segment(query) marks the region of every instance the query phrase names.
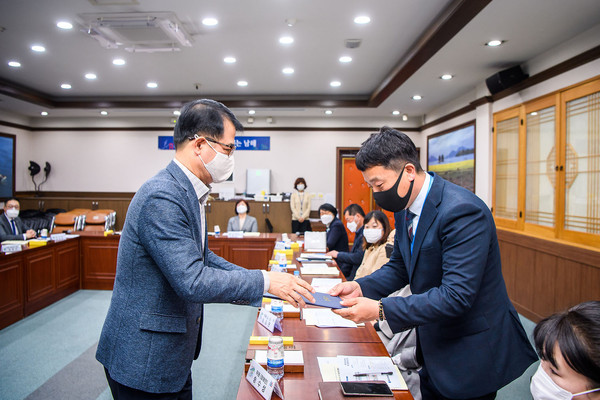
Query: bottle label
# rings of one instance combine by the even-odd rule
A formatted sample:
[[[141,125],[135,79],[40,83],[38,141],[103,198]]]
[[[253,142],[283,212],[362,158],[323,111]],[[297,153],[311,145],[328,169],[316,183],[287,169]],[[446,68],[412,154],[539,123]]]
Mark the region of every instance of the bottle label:
[[[267,359],[267,366],[270,368],[280,368],[284,366],[284,362],[283,358],[279,359],[269,359],[271,358]]]

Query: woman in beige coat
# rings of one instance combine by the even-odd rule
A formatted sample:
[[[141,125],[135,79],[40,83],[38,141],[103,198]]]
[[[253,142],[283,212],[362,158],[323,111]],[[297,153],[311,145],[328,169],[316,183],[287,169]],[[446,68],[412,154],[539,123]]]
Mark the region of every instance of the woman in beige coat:
[[[302,234],[306,231],[311,231],[311,227],[309,217],[311,206],[311,200],[309,196],[305,191],[307,186],[304,178],[300,177],[295,180],[294,187],[295,191],[291,194],[290,203],[292,214],[292,233],[297,233]]]
[[[393,243],[395,231],[390,233],[390,225],[387,216],[379,210],[375,210],[368,213],[365,218],[364,223],[363,235],[364,239],[363,244],[365,250],[362,262],[357,271],[354,279],[369,275],[380,268],[390,260],[386,248],[386,243],[390,241]]]

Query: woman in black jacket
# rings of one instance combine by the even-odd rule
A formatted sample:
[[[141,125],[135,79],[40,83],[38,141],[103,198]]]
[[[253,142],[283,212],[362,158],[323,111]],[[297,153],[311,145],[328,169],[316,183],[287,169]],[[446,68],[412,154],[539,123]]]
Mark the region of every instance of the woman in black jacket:
[[[328,203],[324,203],[319,208],[321,222],[327,227],[326,231],[327,245],[328,251],[335,250],[342,252],[349,252],[348,237],[344,225],[337,217],[337,209],[332,205]]]

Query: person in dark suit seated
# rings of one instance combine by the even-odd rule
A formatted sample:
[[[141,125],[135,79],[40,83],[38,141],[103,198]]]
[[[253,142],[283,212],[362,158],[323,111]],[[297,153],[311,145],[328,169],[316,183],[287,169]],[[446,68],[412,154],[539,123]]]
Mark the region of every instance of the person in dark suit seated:
[[[36,236],[36,232],[28,227],[25,226],[23,222],[19,217],[20,208],[20,204],[17,199],[11,197],[5,204],[4,215],[0,217],[0,242],[8,240],[25,240],[37,237]]]
[[[585,400],[600,400],[600,301],[589,301],[577,305],[564,312],[554,314],[540,321],[534,330],[534,340],[537,352],[541,358],[541,362],[531,381],[530,389],[534,400],[557,399],[568,399],[575,398]]]
[[[326,233],[327,249],[330,251],[334,250],[347,252],[349,250],[347,233],[342,222],[337,217],[337,209],[332,205],[328,203],[324,203],[319,208],[321,222],[326,226]]]
[[[353,245],[350,252],[339,252],[335,250],[330,251],[326,253],[334,258],[345,277],[349,280],[353,280],[359,266],[361,265],[364,253],[363,238],[363,229],[365,214],[363,209],[357,204],[351,204],[344,209],[344,217],[346,221],[346,225],[349,231],[355,233]]]
[[[314,302],[313,288],[301,279],[285,273],[246,269],[228,262],[208,249],[205,207],[211,184],[225,181],[234,170],[235,133],[244,128],[228,108],[215,100],[202,99],[185,104],[174,128],[175,159],[142,185],[133,198],[128,209],[119,245],[115,279],[111,302],[97,347],[96,358],[103,366],[114,399],[169,399],[192,400],[191,364],[200,353],[204,303],[228,303],[260,307],[264,293],[268,292],[295,305],[305,305],[302,295]],[[208,343],[214,347],[224,343]]]
[[[396,233],[390,261],[380,269],[365,277],[339,284],[330,291],[331,295],[342,297],[345,308],[333,311],[355,322],[386,320],[393,333],[417,327],[417,362],[423,366],[419,372],[422,399],[494,399],[498,390],[520,376],[537,358],[508,295],[502,273],[501,260],[494,219],[487,205],[473,193],[421,168],[416,147],[407,135],[385,126],[364,142],[356,156],[356,165],[373,191],[374,200],[383,209],[394,212]],[[412,294],[406,297],[385,297],[409,284]]]
[[[247,214],[251,211],[247,202],[243,200],[236,201],[235,210],[236,216],[230,218],[228,222],[227,231],[258,232],[257,219]]]

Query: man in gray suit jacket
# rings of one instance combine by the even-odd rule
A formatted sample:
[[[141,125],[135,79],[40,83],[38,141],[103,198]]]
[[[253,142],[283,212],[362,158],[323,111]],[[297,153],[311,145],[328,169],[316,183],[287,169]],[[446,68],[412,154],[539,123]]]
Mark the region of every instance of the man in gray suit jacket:
[[[98,346],[96,357],[103,364],[114,399],[192,399],[191,364],[199,355],[201,340],[203,304],[216,302],[260,306],[263,294],[267,291],[296,305],[304,305],[300,294],[312,300],[312,287],[304,281],[289,274],[244,269],[217,256],[207,248],[207,235],[204,205],[212,184],[227,179],[232,171],[235,132],[243,128],[229,109],[220,103],[205,99],[188,103],[183,107],[174,130],[175,158],[166,168],[142,185],[130,204],[119,246],[116,277],[111,303]]]
[[[0,217],[0,242],[7,240],[25,240],[33,238],[37,235],[34,230],[30,229],[24,225],[23,221],[19,218],[20,204],[17,199],[11,198],[5,204],[4,215]]]

